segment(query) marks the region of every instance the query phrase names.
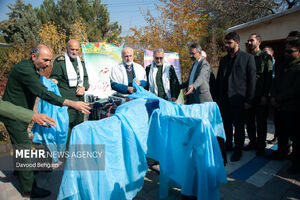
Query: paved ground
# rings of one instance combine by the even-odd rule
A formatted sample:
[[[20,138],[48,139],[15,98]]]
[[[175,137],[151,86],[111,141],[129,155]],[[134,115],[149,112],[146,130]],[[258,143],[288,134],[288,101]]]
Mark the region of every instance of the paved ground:
[[[233,163],[229,162],[226,168],[228,183],[220,186],[220,194],[221,200],[286,200],[286,199],[293,200],[300,199],[300,174],[296,174],[292,175],[287,173],[286,170],[290,165],[290,161],[271,161],[264,158],[255,157],[255,152],[244,152],[241,161]],[[22,198],[19,192],[19,187],[17,179],[13,176],[12,172],[0,172],[0,200],[14,200],[25,199],[27,198]],[[159,199],[159,177],[156,172],[149,170],[145,178],[145,182],[142,190],[137,195],[133,200],[155,200]],[[52,195],[48,198],[44,198],[49,200],[56,199],[62,175],[62,171],[54,171],[50,173],[41,172],[35,176],[39,186],[52,190]],[[179,188],[170,188],[168,200],[180,200],[181,196]],[[268,129],[268,138],[272,137],[273,130],[271,125]],[[268,146],[269,150],[277,147]]]

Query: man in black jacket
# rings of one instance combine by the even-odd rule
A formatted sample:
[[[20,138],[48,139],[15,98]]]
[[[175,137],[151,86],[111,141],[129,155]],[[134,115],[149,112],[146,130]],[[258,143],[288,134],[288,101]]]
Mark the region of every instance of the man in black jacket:
[[[260,46],[262,39],[260,35],[256,33],[252,33],[249,37],[247,46],[251,54],[254,55],[256,67],[256,83],[255,96],[253,102],[253,107],[247,110],[246,117],[247,131],[250,141],[244,150],[256,150],[256,156],[263,156],[265,151],[265,144],[267,132],[268,103],[268,98],[270,90],[272,78],[272,66],[273,64],[271,56],[265,52],[261,51]]]
[[[299,39],[294,41],[289,41],[285,48],[285,61],[278,65],[277,72],[274,80],[272,84],[271,93],[271,98],[270,100],[273,107],[275,107],[278,113],[277,125],[278,137],[278,149],[272,153],[272,159],[285,159],[289,151],[288,139],[290,138],[293,143],[293,151],[291,157],[293,163],[289,170],[291,172],[300,173],[300,159],[299,161],[300,153],[300,136],[299,132],[300,128],[299,121],[300,123],[300,43]]]
[[[236,161],[240,160],[245,139],[244,120],[245,110],[250,108],[255,91],[256,75],[256,70],[255,61],[253,55],[244,52],[239,49],[240,37],[236,32],[230,32],[225,37],[225,48],[228,54],[221,59],[216,82],[216,98],[222,115],[226,138],[226,144],[227,150],[232,150],[232,143],[233,131],[232,124],[235,128],[234,140],[235,144],[235,150],[231,157],[231,161]]]

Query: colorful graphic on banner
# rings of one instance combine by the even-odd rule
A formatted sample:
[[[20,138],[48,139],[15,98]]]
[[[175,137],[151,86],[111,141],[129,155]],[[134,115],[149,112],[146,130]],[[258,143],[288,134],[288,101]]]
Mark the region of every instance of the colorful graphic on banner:
[[[179,54],[176,52],[165,52],[164,55],[164,59],[166,59],[170,64],[174,66],[175,70],[176,73],[180,83],[181,83],[181,75],[179,59]],[[148,50],[144,50],[144,65],[145,67],[151,64],[153,60],[153,51]]]
[[[89,78],[89,82],[90,86],[86,94],[92,94],[100,98],[106,98],[114,92],[111,88],[110,83],[110,79],[109,77],[111,68],[122,61],[121,52],[124,46],[116,46],[112,44],[106,43],[81,43],[83,57]]]

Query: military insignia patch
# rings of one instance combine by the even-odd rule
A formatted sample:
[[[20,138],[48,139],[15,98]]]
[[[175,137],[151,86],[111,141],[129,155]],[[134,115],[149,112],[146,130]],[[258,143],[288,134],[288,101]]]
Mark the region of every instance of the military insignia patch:
[[[65,57],[64,56],[60,56],[60,58],[59,56],[57,60],[60,61],[64,61],[65,59]]]

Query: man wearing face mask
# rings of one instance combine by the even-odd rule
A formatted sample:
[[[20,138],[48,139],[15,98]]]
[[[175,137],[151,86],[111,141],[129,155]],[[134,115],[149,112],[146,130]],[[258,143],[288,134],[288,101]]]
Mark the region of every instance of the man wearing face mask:
[[[134,78],[135,80],[138,85],[145,87],[147,83],[146,80],[146,73],[144,67],[134,62],[133,61],[133,49],[129,47],[127,47],[122,50],[122,59],[123,61],[119,64],[115,66],[113,66],[111,71],[110,78],[111,85],[112,89],[122,94],[131,94],[135,92],[135,88],[132,86],[133,80]]]
[[[287,170],[293,173],[300,173],[300,132],[299,134],[300,126],[300,67],[300,40],[288,41],[285,50],[285,60],[278,67],[276,71],[276,75],[272,84],[271,93],[271,104],[277,109],[278,115],[277,125],[278,131],[278,149],[274,155],[279,159],[285,159],[289,151],[288,139],[291,139],[293,143],[292,162],[292,166]]]
[[[216,97],[221,113],[226,136],[226,147],[228,151],[232,150],[233,126],[235,127],[234,140],[235,145],[234,152],[231,157],[231,161],[236,161],[240,160],[245,139],[244,118],[245,110],[250,108],[255,94],[256,70],[255,61],[253,55],[244,52],[239,49],[240,37],[236,32],[230,32],[225,37],[225,48],[228,54],[221,59],[220,62],[216,83]]]
[[[85,67],[84,62],[81,61],[79,57],[80,46],[80,42],[74,39],[70,39],[67,44],[67,52],[64,54],[56,58],[54,62],[52,71],[50,77],[57,85],[62,96],[62,97],[70,99],[76,101],[84,101],[84,95],[85,91],[89,89],[88,76]],[[71,131],[73,127],[83,122],[84,120],[84,114],[74,109],[68,109],[69,118],[69,122],[68,141],[69,141]]]
[[[261,41],[261,37],[258,33],[254,33],[249,36],[248,43],[248,48],[251,54],[254,55],[256,67],[256,83],[255,96],[253,100],[253,107],[247,110],[246,115],[247,132],[250,140],[249,144],[243,150],[256,150],[256,156],[263,156],[265,151],[265,143],[267,132],[268,103],[268,98],[272,80],[272,57],[265,52],[261,51],[260,47]],[[255,135],[257,131],[257,136]]]
[[[89,113],[89,107],[86,103],[78,101],[73,101],[56,95],[48,90],[40,81],[40,72],[49,67],[52,57],[52,53],[48,47],[40,44],[31,50],[31,58],[27,60],[24,60],[16,64],[12,69],[9,75],[3,98],[4,101],[7,101],[21,107],[32,110],[35,102],[36,96],[52,104],[60,106],[68,106],[87,114]],[[30,121],[22,122],[3,117],[1,120],[5,125],[10,137],[12,144],[17,145],[23,145],[24,149],[30,149],[30,140],[28,136],[27,129]],[[50,195],[50,191],[38,187],[34,179],[34,174],[32,170],[24,170],[17,171],[17,174],[23,195],[29,196],[33,198],[38,198],[45,197]],[[46,125],[45,120],[41,125]]]
[[[159,48],[160,49],[155,49],[153,52],[153,59],[152,64],[146,67],[146,73],[148,82],[148,86],[150,91],[158,96],[167,100],[175,102],[176,101],[178,97],[180,92],[179,83],[174,67],[164,60],[164,50]]]

